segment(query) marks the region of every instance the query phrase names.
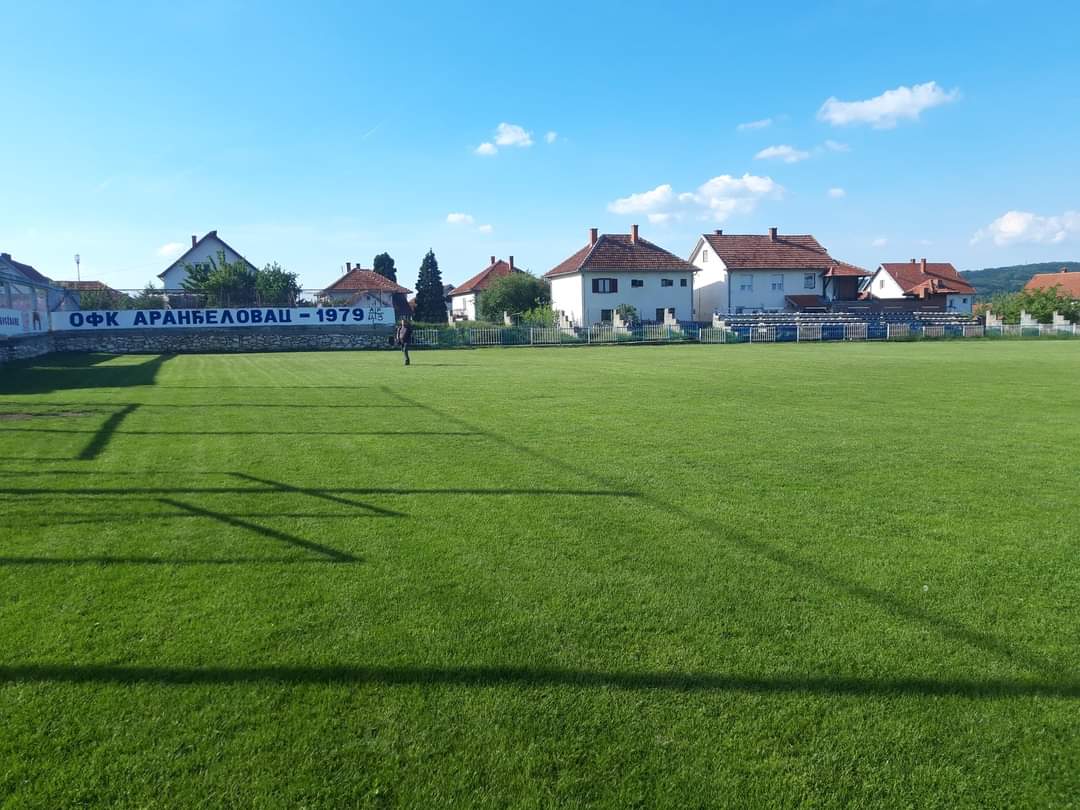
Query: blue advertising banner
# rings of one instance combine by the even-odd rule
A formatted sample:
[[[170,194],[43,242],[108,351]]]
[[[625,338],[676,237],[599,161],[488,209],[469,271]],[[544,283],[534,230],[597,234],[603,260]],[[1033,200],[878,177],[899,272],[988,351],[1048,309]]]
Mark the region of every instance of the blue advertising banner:
[[[120,329],[166,329],[221,328],[263,326],[330,326],[353,325],[392,325],[394,318],[393,309],[378,307],[333,307],[303,308],[250,307],[227,309],[179,309],[57,312],[52,314],[52,327],[54,331],[86,331]]]

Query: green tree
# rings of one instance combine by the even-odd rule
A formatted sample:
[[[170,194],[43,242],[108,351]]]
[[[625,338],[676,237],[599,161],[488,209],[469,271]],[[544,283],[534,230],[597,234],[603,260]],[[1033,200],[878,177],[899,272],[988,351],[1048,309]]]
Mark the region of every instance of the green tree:
[[[223,250],[218,252],[216,261],[211,257],[205,265],[197,265],[186,264],[187,277],[182,284],[183,289],[188,292],[206,295],[206,306],[215,307],[240,307],[253,305],[257,302],[256,284],[258,272],[242,259],[229,263]]]
[[[164,309],[166,304],[166,299],[163,291],[153,286],[153,283],[148,283],[139,294],[131,299],[131,308],[147,310],[152,309]]]
[[[100,310],[121,310],[129,308],[130,300],[128,296],[117,291],[102,289],[96,290],[84,290],[79,293],[80,309],[85,311]]]
[[[494,322],[502,322],[504,312],[519,316],[523,313],[551,304],[550,283],[525,272],[514,272],[497,279],[479,295],[479,305],[481,317],[486,320]]]
[[[373,260],[373,271],[378,274],[396,283],[397,281],[395,261],[388,253],[384,252],[375,256]]]
[[[979,307],[989,309],[996,316],[1009,323],[1019,323],[1021,311],[1026,312],[1041,323],[1051,323],[1055,311],[1074,322],[1080,321],[1080,302],[1059,295],[1059,288],[1055,287],[1009,294],[996,295],[987,305]]]
[[[637,308],[632,305],[623,303],[616,306],[616,311],[625,324],[631,327],[637,326],[640,321],[640,317]]]
[[[436,258],[433,251],[429,249],[422,262],[419,272],[416,291],[416,299],[415,320],[425,323],[447,323],[447,315],[443,283]]]
[[[265,306],[294,306],[300,290],[296,274],[288,272],[276,262],[266,265],[263,269],[256,272],[255,288],[258,304]]]

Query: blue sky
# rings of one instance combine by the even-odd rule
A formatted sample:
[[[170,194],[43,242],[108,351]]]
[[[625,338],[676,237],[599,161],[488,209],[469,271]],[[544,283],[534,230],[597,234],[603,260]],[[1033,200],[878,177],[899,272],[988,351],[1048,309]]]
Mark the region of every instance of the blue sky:
[[[1076,4],[916,3],[710,3],[440,4],[28,3],[0,1],[5,43],[0,85],[4,124],[0,129],[0,248],[55,278],[74,277],[73,254],[81,253],[83,277],[138,288],[166,267],[179,247],[212,228],[258,265],[278,260],[311,288],[331,282],[346,260],[365,264],[384,249],[396,258],[401,281],[412,287],[423,253],[434,248],[447,281],[460,282],[485,267],[489,255],[515,255],[517,265],[543,272],[584,244],[590,226],[617,233],[640,221],[643,235],[684,257],[707,230],[812,233],[837,257],[865,266],[923,256],[965,268],[1080,258],[1080,50],[1074,45],[1080,17]]]

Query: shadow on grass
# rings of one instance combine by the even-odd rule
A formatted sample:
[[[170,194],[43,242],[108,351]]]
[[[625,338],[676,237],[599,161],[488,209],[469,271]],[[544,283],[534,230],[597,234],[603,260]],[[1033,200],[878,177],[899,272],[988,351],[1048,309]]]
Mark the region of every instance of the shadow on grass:
[[[216,512],[169,498],[160,498],[162,503],[198,516],[212,519],[229,526],[245,529],[268,538],[281,541],[322,555],[337,562],[360,562],[359,558],[333,548],[283,532],[258,525],[227,514]]]
[[[360,430],[340,431],[243,430],[229,429],[225,430],[124,430],[124,436],[204,436],[208,435],[227,436],[337,436],[341,437],[358,436],[442,436],[459,437],[481,435],[472,432],[458,431],[401,430],[369,431]],[[103,427],[97,430],[69,428],[34,427],[5,427],[1,433],[89,434],[94,433],[95,437],[86,450],[79,454],[77,460],[86,460],[94,458],[99,454],[125,417],[141,406],[137,405],[127,405],[121,411],[110,416]]]
[[[553,668],[500,666],[486,667],[273,666],[228,668],[28,664],[0,666],[0,683],[37,682],[83,684],[153,684],[167,686],[247,684],[312,685],[441,686],[477,688],[551,688],[618,690],[659,690],[697,693],[802,694],[857,697],[953,697],[985,699],[1035,697],[1074,700],[1080,698],[1080,681],[987,680],[906,678],[872,679],[837,676],[781,676],[771,677],[713,673],[602,672]]]
[[[102,427],[95,431],[60,430],[56,432],[82,433],[89,432],[95,433],[92,438],[78,455],[77,460],[94,460],[104,451],[125,418],[135,411],[140,406],[133,404],[128,404],[108,417]]]
[[[361,561],[353,557],[348,559],[316,558],[173,558],[126,556],[93,556],[71,557],[2,556],[0,560],[0,567],[97,565],[102,567],[112,565],[150,565],[173,566],[263,565],[328,564],[353,563]]]
[[[821,564],[800,557],[779,547],[735,531],[716,520],[693,512],[678,504],[646,492],[640,495],[641,500],[666,513],[677,515],[685,522],[722,543],[728,543],[783,567],[796,574],[866,602],[896,617],[932,628],[945,637],[1003,658],[1034,672],[1057,677],[1074,675],[1071,668],[1031,651],[1009,643],[989,633],[972,629],[953,619],[935,614],[892,595],[834,573]],[[620,484],[617,479],[599,474],[545,452],[537,450],[498,433],[478,427],[467,420],[427,404],[413,400],[383,385],[383,393],[426,411],[447,423],[478,432],[518,454],[540,460],[546,467],[560,467],[583,479],[617,490]]]
[[[0,394],[40,394],[61,390],[84,389],[107,389],[154,385],[160,367],[176,356],[169,354],[155,356],[141,363],[101,364],[105,358],[101,356],[90,356],[94,362],[79,363],[76,355],[54,355],[44,359],[31,360],[13,364],[5,369],[4,377],[0,379]]]

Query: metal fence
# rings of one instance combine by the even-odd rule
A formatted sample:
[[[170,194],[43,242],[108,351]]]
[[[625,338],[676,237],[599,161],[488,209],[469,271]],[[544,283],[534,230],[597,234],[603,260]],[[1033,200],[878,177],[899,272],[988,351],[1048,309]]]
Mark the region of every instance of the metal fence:
[[[936,324],[871,322],[845,323],[742,325],[728,327],[650,324],[629,328],[600,325],[586,328],[532,327],[527,326],[419,328],[413,332],[413,344],[418,347],[447,348],[629,344],[657,344],[694,342],[703,344],[899,341],[986,338],[1080,337],[1080,325],[1052,325],[988,327],[975,323]]]

